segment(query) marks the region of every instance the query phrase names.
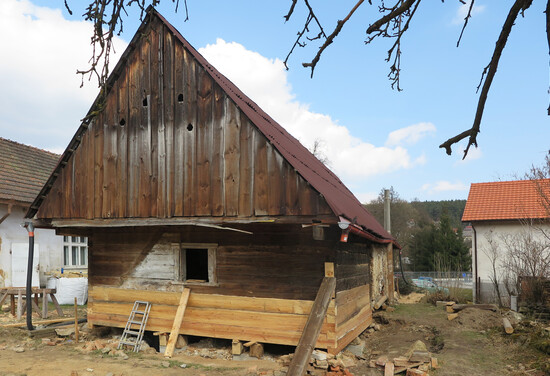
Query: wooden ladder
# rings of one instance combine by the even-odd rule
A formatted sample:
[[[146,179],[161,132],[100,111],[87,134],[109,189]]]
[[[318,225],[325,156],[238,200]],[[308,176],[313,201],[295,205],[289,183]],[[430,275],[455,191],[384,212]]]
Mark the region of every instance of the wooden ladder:
[[[151,305],[149,302],[141,301],[135,301],[118,346],[118,350],[124,345],[133,346],[133,352],[139,352],[140,347],[144,331],[148,318]]]
[[[297,347],[288,370],[287,376],[303,376],[306,370],[307,365],[320,333],[322,325],[328,309],[336,284],[336,279],[333,277],[324,277],[312,307]]]

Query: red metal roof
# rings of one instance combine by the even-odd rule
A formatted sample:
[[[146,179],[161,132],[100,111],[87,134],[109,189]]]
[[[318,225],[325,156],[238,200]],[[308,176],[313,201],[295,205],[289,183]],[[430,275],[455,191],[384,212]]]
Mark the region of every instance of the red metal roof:
[[[363,236],[372,240],[383,243],[393,242],[397,245],[392,237],[364,207],[335,174],[322,163],[297,140],[267,114],[235,85],[215,68],[163,17],[154,8],[149,7],[145,19],[113,71],[107,85],[111,84],[117,72],[125,63],[125,57],[137,42],[141,31],[148,23],[152,16],[158,17],[174,35],[204,68],[221,87],[282,155],[298,172],[307,182],[323,196],[334,213],[337,217],[341,216],[351,221],[355,220],[355,229],[364,232]],[[81,134],[87,130],[87,124],[83,123],[72,140],[62,157],[62,161],[66,161],[78,145]],[[36,212],[42,201],[37,197],[26,216],[32,217]],[[55,179],[52,175],[46,185],[51,187]],[[45,186],[40,195],[48,194],[49,188]],[[89,112],[92,113],[98,102],[97,98]],[[56,169],[62,168],[61,162]]]
[[[33,201],[55,167],[60,156],[56,154],[30,146],[18,143],[4,138],[0,138],[0,200],[5,201],[11,201],[29,204]]]
[[[463,222],[472,221],[504,220],[527,219],[537,219],[550,218],[550,212],[547,205],[542,201],[545,196],[547,200],[550,198],[550,179],[544,179],[540,180],[527,180],[481,183],[472,183],[462,219]]]

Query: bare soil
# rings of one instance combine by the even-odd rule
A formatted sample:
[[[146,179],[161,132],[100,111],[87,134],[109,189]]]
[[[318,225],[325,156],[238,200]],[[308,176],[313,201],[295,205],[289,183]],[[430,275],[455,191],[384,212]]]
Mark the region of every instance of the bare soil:
[[[362,360],[357,360],[357,365],[348,369],[356,376],[383,375],[383,370],[369,367],[369,361],[384,355],[391,359],[405,354],[415,341],[422,340],[441,366],[428,374],[437,376],[470,375],[544,375],[543,369],[550,364],[548,356],[526,345],[526,341],[511,338],[505,335],[502,326],[502,313],[472,309],[462,310],[454,321],[448,321],[444,308],[424,303],[398,304],[394,312],[381,311],[374,313],[375,321],[380,324],[379,330],[364,333],[361,337],[367,344]],[[100,350],[86,351],[81,349],[95,339],[90,333],[76,345],[73,337],[66,337],[56,345],[46,340],[29,338],[25,329],[0,327],[0,376],[15,375],[50,375],[151,376],[158,375],[209,376],[280,375],[283,369],[276,357],[293,348],[275,348],[278,354],[270,353],[267,347],[265,359],[227,360],[230,347],[205,350],[193,345],[183,353],[177,353],[170,359],[166,359],[160,353],[133,353],[126,351],[127,359]],[[0,312],[0,324],[15,321],[8,312]],[[68,316],[75,313],[72,307],[64,307]],[[407,298],[412,301],[419,300],[416,296]],[[52,341],[56,336],[49,336]],[[111,336],[102,340],[107,341]]]

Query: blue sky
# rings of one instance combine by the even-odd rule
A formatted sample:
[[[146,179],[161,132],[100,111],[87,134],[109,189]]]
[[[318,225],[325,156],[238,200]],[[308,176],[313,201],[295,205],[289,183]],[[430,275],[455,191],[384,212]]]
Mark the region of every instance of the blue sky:
[[[183,3],[176,15],[172,2],[165,0],[159,10],[207,59],[309,148],[316,139],[320,141],[333,169],[363,202],[375,197],[382,188],[392,186],[405,199],[435,200],[467,198],[469,183],[512,179],[523,174],[532,164],[541,164],[550,147],[549,119],[547,115],[549,64],[542,2],[536,2],[516,24],[504,53],[488,99],[478,141],[480,147],[465,161],[461,161],[463,143],[453,148],[453,155],[448,157],[438,144],[471,126],[477,103],[476,89],[483,67],[488,63],[511,1],[500,2],[477,0],[475,13],[466,30],[460,48],[455,48],[465,7],[454,0],[423,2],[403,42],[401,93],[391,89],[387,76],[389,64],[384,61],[390,40],[378,40],[368,46],[364,45],[366,27],[378,17],[376,8],[365,3],[353,16],[333,44],[326,50],[311,79],[309,70],[301,67],[302,62],[311,60],[317,49],[316,45],[297,50],[290,60],[288,72],[282,64],[306,15],[303,5],[299,4],[292,19],[283,23],[290,1],[248,1],[188,0],[190,20],[184,23]],[[0,104],[0,137],[59,152],[64,149],[97,94],[97,86],[93,80],[80,87],[80,79],[75,73],[77,68],[84,68],[90,55],[91,26],[81,19],[83,1],[68,1],[73,10],[73,17],[64,10],[62,1],[3,0],[0,4],[1,59],[0,66]],[[356,1],[343,0],[338,2],[312,1],[326,30],[331,31],[337,19],[345,16]],[[125,19],[124,32],[115,43],[116,51],[121,53],[139,25],[135,11]]]

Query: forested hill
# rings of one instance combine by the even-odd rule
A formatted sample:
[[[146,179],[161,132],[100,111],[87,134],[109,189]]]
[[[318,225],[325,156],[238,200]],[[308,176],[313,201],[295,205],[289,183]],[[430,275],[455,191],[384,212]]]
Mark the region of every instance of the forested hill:
[[[443,213],[446,212],[450,218],[451,224],[453,227],[457,227],[461,226],[461,221],[462,215],[464,211],[466,200],[445,200],[441,201],[414,201],[410,204],[418,210],[426,212],[433,221],[439,221]]]

